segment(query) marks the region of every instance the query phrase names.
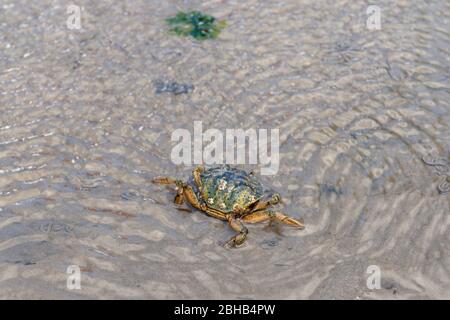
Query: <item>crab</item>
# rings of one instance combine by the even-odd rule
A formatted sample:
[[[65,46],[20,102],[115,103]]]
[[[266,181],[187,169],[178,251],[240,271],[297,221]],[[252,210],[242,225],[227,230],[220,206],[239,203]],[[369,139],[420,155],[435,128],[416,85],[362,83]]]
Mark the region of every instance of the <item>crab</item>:
[[[242,170],[225,165],[206,169],[202,166],[196,167],[193,171],[192,175],[187,182],[168,177],[156,177],[153,182],[159,184],[174,184],[178,188],[174,201],[178,205],[182,205],[185,200],[193,207],[215,218],[226,221],[237,234],[224,244],[230,248],[241,246],[247,238],[248,230],[243,223],[255,223],[272,220],[278,221],[293,227],[304,229],[304,223],[277,211],[268,208],[279,203],[282,199],[278,193],[266,194],[262,185],[255,176],[253,172],[249,173]]]

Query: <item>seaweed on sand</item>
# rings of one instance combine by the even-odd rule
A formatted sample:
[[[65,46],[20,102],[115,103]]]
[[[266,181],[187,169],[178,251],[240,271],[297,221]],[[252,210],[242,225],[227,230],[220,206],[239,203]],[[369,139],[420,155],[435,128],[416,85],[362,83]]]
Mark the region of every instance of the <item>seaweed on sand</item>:
[[[169,31],[173,34],[183,36],[191,36],[198,40],[213,39],[217,37],[221,31],[226,25],[226,21],[217,21],[215,17],[208,15],[202,13],[198,11],[192,11],[190,12],[180,12],[174,17],[166,19],[166,22],[172,27]]]

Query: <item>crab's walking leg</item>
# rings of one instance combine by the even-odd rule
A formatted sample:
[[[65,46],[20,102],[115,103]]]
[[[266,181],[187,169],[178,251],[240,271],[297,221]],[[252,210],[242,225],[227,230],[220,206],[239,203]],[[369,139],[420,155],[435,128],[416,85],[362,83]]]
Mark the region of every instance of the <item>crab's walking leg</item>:
[[[179,205],[183,204],[184,200],[184,192],[186,187],[186,183],[182,182],[184,181],[174,179],[169,177],[158,177],[153,179],[153,183],[158,184],[175,184],[177,187],[177,195],[175,196],[174,203],[175,203]]]
[[[267,210],[263,211],[257,211],[243,217],[244,222],[254,223],[261,222],[269,219],[273,219],[281,222],[290,226],[295,227],[302,229],[306,228],[305,227],[304,223],[286,215],[280,212],[278,212],[270,210]]]
[[[184,187],[178,187],[177,191],[177,195],[175,196],[174,203],[178,204],[179,205],[183,204],[184,200]]]
[[[176,184],[177,182],[177,180],[169,177],[157,177],[152,180],[152,182],[156,184]]]
[[[186,185],[183,189],[184,195],[187,201],[195,208],[199,210],[202,210],[202,206],[199,201],[195,193],[190,186]]]
[[[304,223],[286,215],[280,212],[273,211],[271,210],[267,210],[268,213],[270,217],[281,222],[290,226],[295,227],[302,229],[306,228],[305,227]]]
[[[233,215],[229,215],[227,220],[229,224],[234,231],[239,232],[236,236],[233,237],[224,245],[230,248],[242,245],[245,241],[248,233],[248,229],[245,227],[241,221],[234,218]]]
[[[194,169],[193,174],[193,175],[195,183],[200,190],[202,186],[200,174],[204,171],[204,167],[200,166],[198,166]]]
[[[221,212],[217,210],[203,206],[201,210],[205,212],[209,215],[215,218],[222,220],[227,220],[227,216]]]
[[[206,213],[211,216],[222,220],[226,220],[226,216],[222,213],[218,211],[211,208],[209,208],[204,204],[200,203],[200,202],[197,196],[190,185],[185,185],[183,188],[183,192],[184,196],[189,203],[195,208]]]
[[[249,223],[257,223],[266,221],[271,219],[271,218],[267,213],[267,211],[257,211],[244,216],[242,219],[244,222]]]

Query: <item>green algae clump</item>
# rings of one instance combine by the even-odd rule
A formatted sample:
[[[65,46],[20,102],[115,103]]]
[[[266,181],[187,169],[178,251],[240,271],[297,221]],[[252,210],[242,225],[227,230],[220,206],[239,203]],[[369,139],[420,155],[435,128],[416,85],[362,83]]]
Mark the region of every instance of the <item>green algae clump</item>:
[[[192,11],[190,12],[179,12],[175,17],[166,19],[166,21],[172,28],[168,31],[172,34],[183,36],[191,36],[197,40],[214,39],[219,35],[221,31],[226,25],[226,21],[217,21],[215,17],[208,15],[202,13],[198,11]]]

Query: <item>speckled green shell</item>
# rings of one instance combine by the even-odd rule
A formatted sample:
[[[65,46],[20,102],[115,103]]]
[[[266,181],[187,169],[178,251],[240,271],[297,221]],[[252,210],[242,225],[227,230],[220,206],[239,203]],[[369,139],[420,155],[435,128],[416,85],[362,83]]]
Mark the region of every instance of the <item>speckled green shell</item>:
[[[192,177],[189,182],[196,193],[198,198],[202,201],[209,207],[220,211],[224,213],[230,213],[236,208],[243,211],[262,198],[264,191],[263,187],[259,181],[252,175],[244,171],[225,165],[223,166],[210,168],[201,173],[202,188],[198,189]]]

